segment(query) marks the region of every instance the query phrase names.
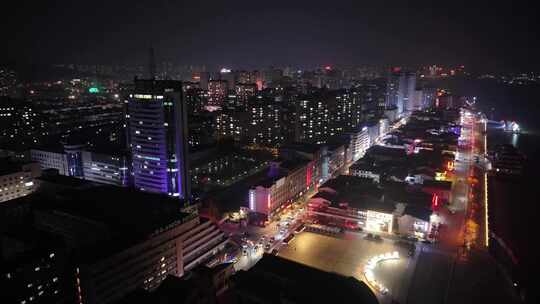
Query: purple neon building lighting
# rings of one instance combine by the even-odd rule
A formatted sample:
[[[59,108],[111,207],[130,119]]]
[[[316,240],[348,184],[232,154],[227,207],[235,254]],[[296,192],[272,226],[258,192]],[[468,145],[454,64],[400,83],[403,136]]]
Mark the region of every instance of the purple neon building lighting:
[[[187,123],[185,105],[182,96],[182,85],[180,81],[162,80],[142,80],[136,79],[134,91],[127,99],[127,108],[126,115],[128,140],[132,158],[132,169],[135,188],[143,191],[163,193],[189,200],[190,192],[187,159],[188,148],[187,143]]]

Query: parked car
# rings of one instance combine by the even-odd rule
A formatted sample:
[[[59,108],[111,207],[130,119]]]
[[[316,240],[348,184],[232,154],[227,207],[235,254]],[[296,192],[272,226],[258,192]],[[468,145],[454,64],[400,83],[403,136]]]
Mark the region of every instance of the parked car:
[[[295,236],[295,235],[291,233],[292,234],[290,234],[283,239],[283,243],[286,244],[288,244]]]
[[[404,236],[404,239],[412,242],[416,242],[419,240],[415,237],[409,236]]]

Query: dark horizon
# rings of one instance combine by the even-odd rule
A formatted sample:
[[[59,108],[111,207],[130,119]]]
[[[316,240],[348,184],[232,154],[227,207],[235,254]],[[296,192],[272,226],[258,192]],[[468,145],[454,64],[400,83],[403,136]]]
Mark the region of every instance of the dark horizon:
[[[540,45],[532,26],[534,12],[525,5],[512,3],[504,5],[474,6],[456,0],[450,4],[416,2],[409,5],[386,1],[366,5],[344,0],[339,3],[318,1],[281,4],[273,2],[260,7],[244,1],[193,4],[154,1],[137,4],[125,1],[94,1],[89,5],[60,0],[32,4],[17,3],[0,31],[8,45],[0,51],[1,61],[17,65],[28,64],[76,63],[81,64],[145,64],[149,46],[155,47],[157,60],[214,67],[224,66],[249,69],[270,66],[290,66],[309,67],[325,65],[353,65],[360,64],[392,66],[437,64],[444,65],[464,65],[475,71],[527,71],[540,69],[540,60],[536,55],[540,49]]]

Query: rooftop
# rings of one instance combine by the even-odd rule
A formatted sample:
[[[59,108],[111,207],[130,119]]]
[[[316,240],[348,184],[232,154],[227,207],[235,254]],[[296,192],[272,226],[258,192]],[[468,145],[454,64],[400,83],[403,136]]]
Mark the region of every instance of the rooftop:
[[[378,303],[376,297],[366,284],[352,277],[346,277],[335,273],[323,271],[305,265],[272,255],[265,255],[250,271],[240,271],[233,278],[239,291],[243,294],[248,294],[271,303],[280,303],[284,302],[297,303]]]
[[[342,191],[353,190],[350,188],[355,187],[354,192],[358,192],[363,189],[365,192],[376,191],[378,188],[376,184],[370,179],[363,178],[349,175],[339,175],[338,177],[329,180],[319,187],[322,188],[330,188],[338,192]]]
[[[44,172],[37,180],[65,187],[76,188],[94,186],[98,184],[89,181],[73,177],[58,174],[57,170],[53,169],[45,169]]]
[[[384,156],[400,159],[405,158],[406,154],[404,149],[394,148],[385,147],[385,146],[376,145],[371,147],[370,147],[367,152],[368,155],[373,157]]]
[[[425,221],[428,222],[430,221],[430,217],[432,214],[432,210],[431,210],[427,208],[416,206],[408,204],[405,208],[404,213],[405,214],[409,215],[414,217]]]
[[[173,222],[184,218],[188,215],[180,211],[183,204],[181,200],[164,195],[141,192],[132,189],[112,186],[99,186],[86,189],[68,190],[58,193],[53,199],[43,199],[38,207],[60,211],[105,224],[113,230],[143,235],[149,234],[160,228]]]
[[[86,239],[89,241],[73,242],[71,246],[77,248],[77,256],[86,261],[92,261],[119,251],[148,238],[151,235],[168,227],[178,225],[194,218],[194,215],[181,212],[182,200],[163,195],[141,192],[132,189],[110,186],[99,186],[83,189],[70,189],[59,192],[53,195],[40,193],[27,196],[38,214],[43,214],[46,221],[62,221],[69,222],[72,229],[69,237]],[[86,246],[92,247],[96,246],[95,242],[99,242],[100,251],[89,250]]]
[[[9,160],[0,158],[0,176],[3,175],[10,174],[22,171],[21,164],[10,161]]]
[[[310,161],[304,158],[296,158],[294,159],[286,160],[280,163],[279,166],[279,167],[287,170],[292,171],[303,166],[307,165],[309,162]]]
[[[268,170],[263,170],[252,175],[228,187],[214,191],[208,193],[207,202],[215,205],[219,210],[221,212],[237,211],[241,206],[248,207],[248,194],[249,190],[261,184],[273,180],[268,177]]]
[[[367,161],[366,159],[362,158],[351,165],[349,169],[352,170],[375,171],[377,167],[375,166],[373,162]]]
[[[312,198],[322,198],[330,202],[335,207],[345,204],[353,208],[364,210],[370,210],[390,213],[395,210],[395,204],[383,201],[383,190],[378,187],[371,179],[367,179],[354,176],[342,175],[334,179],[328,181],[319,188],[321,190]],[[335,192],[329,191],[325,191],[325,188],[334,190]]]
[[[423,182],[423,186],[426,187],[437,188],[450,191],[452,188],[452,182],[448,181],[440,181],[430,180],[426,180]]]
[[[312,154],[318,152],[321,148],[321,146],[316,144],[306,143],[292,143],[282,147],[281,150],[293,150],[305,153],[309,153]]]

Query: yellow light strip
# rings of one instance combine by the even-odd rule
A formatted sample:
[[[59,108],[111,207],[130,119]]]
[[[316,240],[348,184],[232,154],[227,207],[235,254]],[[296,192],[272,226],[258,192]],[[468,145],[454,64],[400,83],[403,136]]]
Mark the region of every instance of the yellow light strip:
[[[489,245],[489,229],[488,224],[489,226],[488,217],[488,178],[487,173],[484,173],[484,199],[485,219],[485,246],[488,247]]]
[[[487,135],[484,135],[484,155],[488,154],[487,153]]]
[[[489,245],[489,232],[488,211],[488,177],[486,171],[484,174],[484,198],[485,204],[484,202],[485,216],[485,246],[488,247]],[[484,155],[487,153],[487,120],[484,120]]]

